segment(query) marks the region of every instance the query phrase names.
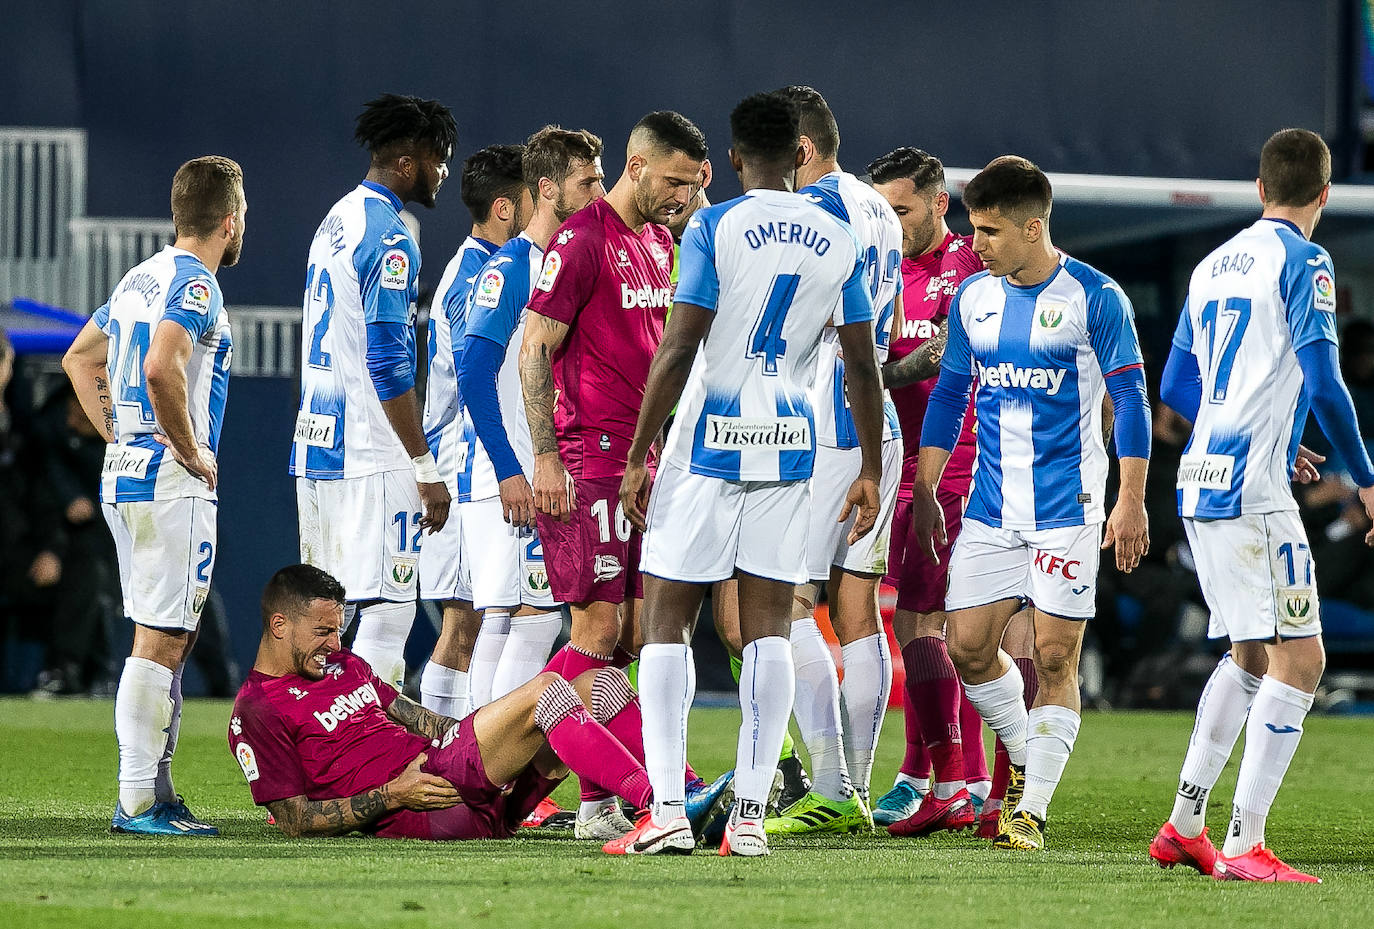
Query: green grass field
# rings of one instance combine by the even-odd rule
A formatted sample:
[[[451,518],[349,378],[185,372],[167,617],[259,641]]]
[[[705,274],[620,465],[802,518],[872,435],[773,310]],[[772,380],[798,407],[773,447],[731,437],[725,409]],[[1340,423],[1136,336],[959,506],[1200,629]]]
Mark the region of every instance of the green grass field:
[[[0,700],[0,778],[6,801],[0,819],[0,927],[268,927],[481,925],[494,927],[671,926],[1009,926],[1100,927],[1196,925],[1369,927],[1374,924],[1374,786],[1363,773],[1374,741],[1374,719],[1312,718],[1269,827],[1269,843],[1292,863],[1325,877],[1323,886],[1219,884],[1185,869],[1163,872],[1147,862],[1147,843],[1171,806],[1175,775],[1192,721],[1182,714],[1089,714],[1051,813],[1048,853],[1033,856],[994,851],[968,834],[909,842],[874,836],[775,841],[772,857],[759,861],[720,858],[702,851],[688,859],[612,859],[568,833],[538,834],[508,842],[432,843],[351,838],[292,842],[281,837],[254,807],[224,740],[227,703],[188,702],[177,761],[177,784],[199,814],[223,828],[217,841],[112,837],[107,830],[114,794],[115,753],[110,702]],[[692,714],[692,759],[701,772],[713,775],[732,765],[738,712],[713,709]],[[899,760],[901,719],[890,715],[874,783],[886,788]],[[1234,762],[1214,793],[1209,822],[1222,831],[1234,781]],[[557,796],[565,805],[576,796],[566,783]]]

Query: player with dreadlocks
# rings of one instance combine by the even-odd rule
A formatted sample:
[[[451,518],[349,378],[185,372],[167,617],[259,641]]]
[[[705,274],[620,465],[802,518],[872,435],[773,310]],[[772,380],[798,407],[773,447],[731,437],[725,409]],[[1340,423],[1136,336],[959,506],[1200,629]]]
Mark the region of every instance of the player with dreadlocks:
[[[310,249],[303,317],[301,397],[289,467],[297,485],[302,560],[334,574],[345,586],[348,618],[360,617],[353,649],[388,683],[399,685],[404,677],[403,649],[415,614],[417,566],[423,530],[438,531],[447,521],[451,496],[427,445],[415,392],[416,351],[414,325],[421,258],[418,246],[399,215],[405,202],[433,207],[457,138],[456,121],[439,101],[385,93],[366,104],[356,123],[355,140],[370,153],[370,167],[364,181],[335,204],[318,228]]]

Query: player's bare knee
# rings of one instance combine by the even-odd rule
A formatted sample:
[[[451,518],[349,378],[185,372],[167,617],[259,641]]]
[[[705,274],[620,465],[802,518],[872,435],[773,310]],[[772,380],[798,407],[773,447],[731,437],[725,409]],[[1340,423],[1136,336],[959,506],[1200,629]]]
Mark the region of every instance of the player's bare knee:
[[[981,643],[975,643],[952,636],[947,642],[947,650],[952,663],[963,679],[983,679],[996,669],[998,652],[995,645],[990,649]]]
[[[1054,687],[1072,682],[1076,678],[1077,666],[1078,648],[1071,642],[1052,641],[1044,643],[1036,643],[1034,661],[1041,686]]]

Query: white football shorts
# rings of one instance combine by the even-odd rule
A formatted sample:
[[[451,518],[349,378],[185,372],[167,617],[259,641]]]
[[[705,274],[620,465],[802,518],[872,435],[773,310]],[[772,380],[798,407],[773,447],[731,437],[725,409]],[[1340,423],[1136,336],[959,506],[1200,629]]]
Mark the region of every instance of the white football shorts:
[[[449,489],[454,502],[450,506],[448,519],[441,531],[423,536],[418,562],[420,598],[428,600],[447,601],[453,600],[472,601],[470,566],[462,552],[462,510],[457,501],[456,487],[450,484]]]
[[[699,583],[714,582],[732,577],[737,569],[756,576],[793,584],[806,582],[806,535],[810,506],[810,481],[733,481],[695,474],[676,465],[664,464],[659,471],[650,497],[641,563],[641,572],[670,580]]]
[[[297,489],[301,560],[328,572],[343,584],[348,601],[382,600],[401,603],[414,601],[417,595],[419,558],[424,535],[420,525],[422,508],[413,470],[408,469],[382,472],[362,477],[332,480],[297,478]]]
[[[1102,523],[1037,530],[1010,530],[992,527],[966,516],[951,553],[945,607],[949,611],[977,607],[1010,598],[1026,598],[1041,612],[1068,619],[1089,619],[1095,614],[1095,595],[1100,556]]]
[[[197,498],[179,498],[164,500],[102,504],[103,513],[115,542],[120,574],[124,614],[137,624],[174,632],[196,630],[209,591],[217,549],[217,506],[214,501]]]
[[[512,526],[503,519],[501,499],[497,496],[457,505],[462,512],[463,555],[471,571],[471,599],[476,610],[527,605],[547,610],[556,609],[545,565],[542,544],[536,531]]]
[[[902,472],[903,446],[901,438],[886,439],[882,445],[882,472],[879,486],[880,508],[875,527],[852,547],[848,544],[847,537],[858,511],[843,523],[838,522],[849,488],[859,474],[862,458],[860,448],[847,449],[817,446],[812,481],[812,507],[808,535],[807,557],[810,579],[814,581],[829,580],[832,565],[859,574],[882,575],[887,573],[891,527]]]
[[[1312,637],[1322,632],[1314,565],[1305,530],[1297,512],[1287,511],[1211,520],[1184,518],[1183,522],[1206,603],[1210,609],[1209,638],[1228,637],[1232,642]]]

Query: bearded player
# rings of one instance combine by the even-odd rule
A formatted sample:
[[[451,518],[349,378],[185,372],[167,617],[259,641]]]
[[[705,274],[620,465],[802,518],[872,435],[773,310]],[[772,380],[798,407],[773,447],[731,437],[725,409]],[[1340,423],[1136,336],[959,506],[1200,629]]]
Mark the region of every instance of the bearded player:
[[[622,671],[610,667],[588,672],[571,684],[555,674],[543,674],[460,721],[430,711],[406,699],[339,643],[346,591],[333,577],[309,565],[294,565],[278,570],[266,587],[261,600],[262,633],[255,666],[238,693],[228,731],[229,746],[244,773],[255,803],[268,808],[278,828],[292,838],[342,835],[356,831],[387,838],[451,839],[505,838],[514,834],[522,819],[572,769],[641,807],[651,801],[647,772],[614,735],[641,726],[637,702]]]
[[[552,237],[529,304],[518,364],[534,458],[531,487],[552,595],[572,610],[571,640],[547,666],[572,680],[587,670],[630,662],[631,652],[617,649],[623,630],[632,649],[635,605],[642,592],[638,566],[640,538],[619,504],[618,492],[653,353],[660,341],[671,298],[673,239],[665,224],[686,207],[700,181],[707,152],[705,138],[689,119],[665,110],[643,117],[630,133],[625,170],[608,195],[569,217]],[[584,782],[582,820],[595,815],[593,804],[609,805],[613,799]]]
[[[331,208],[312,239],[303,314],[301,394],[289,470],[296,477],[301,557],[338,577],[347,589],[350,619],[359,617],[354,649],[385,679],[398,686],[405,677],[404,647],[415,616],[419,554],[423,532],[443,529],[452,499],[426,440],[415,391],[416,353],[414,330],[420,266],[419,248],[399,215],[406,201],[433,208],[457,137],[455,119],[440,102],[386,93],[367,104],[356,121],[355,139],[369,151],[370,165],[365,179]]]

